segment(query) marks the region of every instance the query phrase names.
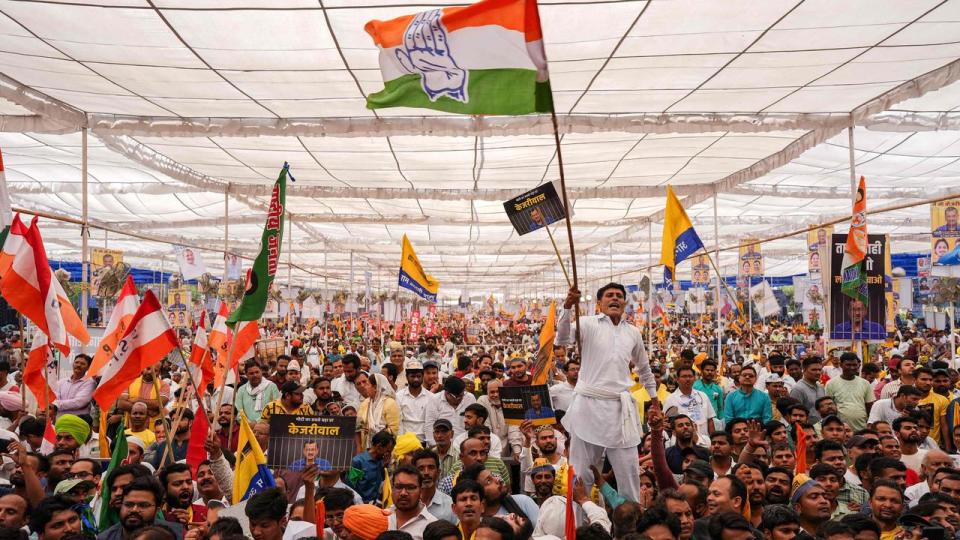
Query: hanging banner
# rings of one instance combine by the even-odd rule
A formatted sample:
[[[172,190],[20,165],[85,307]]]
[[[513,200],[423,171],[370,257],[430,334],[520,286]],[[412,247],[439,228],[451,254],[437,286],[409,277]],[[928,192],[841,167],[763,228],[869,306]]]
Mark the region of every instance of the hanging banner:
[[[931,203],[931,245],[932,275],[942,277],[960,277],[960,199],[953,199]]]
[[[847,238],[847,234],[834,234],[832,237],[831,264],[830,317],[831,327],[829,339],[848,342],[855,340],[879,341],[885,339],[887,335],[886,325],[885,266],[886,236],[879,234],[869,234],[866,257],[866,267],[868,287],[868,306],[841,293],[842,275],[841,268]]]
[[[884,249],[884,289],[886,308],[886,315],[885,328],[888,333],[896,332],[896,327],[897,301],[898,291],[895,286],[892,270],[891,251],[888,237],[886,235]]]
[[[167,295],[167,306],[168,320],[173,327],[178,328],[186,328],[190,326],[189,310],[192,303],[190,290],[186,288],[179,288],[177,289],[169,289]]]
[[[757,239],[744,239],[740,241],[739,252],[739,257],[738,276],[743,276],[747,277],[760,276],[764,275],[764,263],[760,244],[754,243]]]
[[[92,248],[91,253],[91,274],[90,281],[91,295],[98,296],[99,294],[100,283],[105,276],[110,273],[123,262],[123,251],[103,248]]]
[[[240,280],[242,275],[242,261],[238,255],[230,253],[232,254],[227,254],[225,261],[226,267],[226,276],[228,280]]]
[[[820,248],[823,246],[829,246],[829,242],[835,228],[832,225],[823,227],[807,232],[807,244],[808,274],[819,274],[822,270]]]
[[[206,267],[198,251],[193,248],[177,245],[174,248],[181,274],[185,280],[190,280],[198,278],[206,272]]]
[[[515,230],[521,236],[566,218],[563,204],[553,182],[547,182],[515,198],[503,203],[504,208]]]
[[[917,299],[920,303],[924,303],[930,294],[931,285],[931,258],[927,257],[921,257],[917,259],[918,276]]]
[[[696,288],[688,290],[685,298],[685,302],[687,310],[690,314],[696,315],[700,315],[706,312],[706,289],[702,288]]]
[[[710,285],[711,277],[711,269],[707,255],[698,255],[693,257],[692,276],[692,282],[694,287],[707,287]]]

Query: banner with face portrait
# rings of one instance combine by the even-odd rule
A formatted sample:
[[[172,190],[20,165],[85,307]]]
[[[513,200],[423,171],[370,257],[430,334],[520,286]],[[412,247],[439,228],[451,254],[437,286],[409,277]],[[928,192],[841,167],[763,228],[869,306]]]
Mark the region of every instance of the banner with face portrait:
[[[886,318],[885,327],[888,333],[896,332],[897,297],[898,293],[892,273],[892,268],[891,251],[889,243],[889,237],[885,236],[886,239],[884,249],[884,287],[886,311]]]
[[[693,262],[692,271],[692,282],[694,287],[709,287],[711,278],[710,265],[707,255],[698,255],[692,258]]]
[[[886,339],[887,334],[886,323],[887,317],[885,275],[887,243],[886,235],[869,234],[866,257],[866,270],[868,286],[868,306],[841,293],[842,279],[841,270],[847,234],[832,234],[830,296],[830,330],[829,339],[848,343],[853,340],[862,341],[880,341]]]
[[[808,274],[820,274],[824,265],[821,264],[821,247],[825,246],[829,246],[830,240],[833,233],[833,226],[832,225],[812,230],[807,232],[807,248]]]
[[[932,275],[942,277],[960,277],[960,199],[953,199],[931,203],[931,253]]]
[[[738,276],[757,277],[764,275],[764,262],[761,250],[761,244],[755,243],[757,239],[744,239],[740,241],[739,252]]]
[[[238,280],[242,278],[242,260],[237,254],[228,253],[225,258],[226,270],[226,278],[229,280]]]
[[[91,253],[91,275],[90,279],[91,287],[91,295],[95,296],[99,295],[100,282],[106,274],[113,272],[115,268],[123,262],[123,251],[103,248],[92,248]]]
[[[190,326],[190,319],[189,312],[192,303],[190,290],[186,288],[180,288],[176,289],[169,289],[167,295],[167,309],[168,319],[171,325],[175,328],[186,328]]]
[[[918,287],[917,285],[916,294],[918,303],[924,303],[930,294],[931,286],[931,258],[927,257],[921,257],[917,259]]]
[[[185,280],[189,280],[198,278],[207,271],[199,251],[193,248],[178,245],[174,247],[181,274]]]

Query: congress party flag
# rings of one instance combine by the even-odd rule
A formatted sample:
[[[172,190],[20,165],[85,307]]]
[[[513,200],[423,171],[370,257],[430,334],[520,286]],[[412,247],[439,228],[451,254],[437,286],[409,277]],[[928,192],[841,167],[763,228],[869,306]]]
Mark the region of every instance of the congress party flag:
[[[545,52],[536,0],[485,0],[468,6],[434,9],[385,21],[371,20],[364,27],[380,50],[379,61],[385,89],[367,96],[367,108],[404,107],[426,108],[461,114],[517,115],[551,111],[553,107]]]
[[[398,284],[430,302],[436,302],[439,282],[430,275],[425,272],[406,234],[404,234],[402,240],[402,253],[398,278]]]
[[[690,257],[703,247],[702,242],[692,225],[685,211],[673,191],[671,186],[667,186],[667,199],[663,229],[662,243],[660,264],[664,265],[664,273],[665,281],[672,282],[674,278],[676,265]]]
[[[237,449],[232,501],[237,504],[262,491],[276,485],[273,476],[268,466],[265,455],[260,447],[243,411],[239,414],[240,430]]]
[[[852,299],[859,300],[865,305],[869,305],[868,282],[867,278],[866,259],[868,240],[866,210],[866,201],[865,178],[861,176],[854,203],[850,228],[848,234],[841,266],[841,292]]]
[[[241,321],[254,321],[260,319],[266,308],[269,292],[274,280],[279,264],[284,227],[286,180],[289,173],[289,165],[285,163],[273,188],[265,224],[262,235],[260,251],[255,260],[252,268],[248,270],[244,295],[239,306],[228,318],[227,323],[231,328]]]
[[[88,372],[89,377],[96,376],[112,357],[116,346],[125,333],[139,305],[139,299],[132,274],[128,274],[126,282],[120,292],[110,319],[102,337]]]

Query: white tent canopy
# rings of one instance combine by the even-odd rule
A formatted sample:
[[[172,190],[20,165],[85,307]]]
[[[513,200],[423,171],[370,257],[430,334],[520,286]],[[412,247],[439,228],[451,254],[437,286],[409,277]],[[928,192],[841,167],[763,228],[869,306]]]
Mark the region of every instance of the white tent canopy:
[[[302,285],[359,283],[368,269],[377,288],[393,290],[402,234],[410,236],[426,269],[442,282],[442,294],[560,287],[563,277],[545,233],[517,237],[503,212],[502,201],[560,176],[549,116],[465,117],[414,109],[366,110],[363,99],[382,87],[375,46],[363,30],[364,22],[420,11],[444,3],[346,0],[150,0],[0,0],[0,142],[14,206],[79,220],[82,210],[82,128],[88,130],[89,218],[92,244],[125,250],[133,265],[173,269],[171,241],[202,247],[212,272],[222,272],[225,225],[229,219],[229,250],[254,257],[271,184],[285,161],[298,181],[289,186],[287,207],[293,218],[293,280]],[[588,283],[615,277],[632,282],[658,260],[665,185],[674,184],[706,245],[715,246],[713,211],[716,196],[720,247],[733,247],[743,237],[777,237],[850,214],[849,126],[853,126],[855,173],[867,176],[869,209],[907,205],[960,192],[960,1],[769,1],[671,2],[542,0],[540,10],[558,116],[580,273]],[[929,206],[922,204],[872,216],[870,232],[891,234],[894,252],[928,250]],[[802,234],[764,243],[768,275],[790,275],[806,271]],[[81,260],[79,225],[43,220],[51,259]],[[734,274],[735,251],[723,251],[719,264]]]

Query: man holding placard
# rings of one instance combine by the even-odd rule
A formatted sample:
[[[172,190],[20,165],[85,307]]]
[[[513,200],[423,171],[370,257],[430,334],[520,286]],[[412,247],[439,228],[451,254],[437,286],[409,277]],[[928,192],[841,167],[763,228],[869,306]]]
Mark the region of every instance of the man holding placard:
[[[633,382],[630,373],[635,369],[652,399],[651,406],[659,407],[656,397],[656,382],[650,367],[642,337],[637,327],[623,320],[626,303],[626,289],[618,283],[610,283],[599,289],[596,296],[601,314],[579,317],[582,357],[582,362],[572,401],[562,422],[570,434],[570,461],[586,485],[594,483],[590,465],[600,466],[605,452],[618,480],[618,492],[632,501],[638,501],[640,494],[640,475],[637,448],[641,441],[639,414],[636,403],[630,393]],[[557,344],[573,344],[572,322],[573,308],[580,300],[580,291],[573,286],[569,291],[557,324]],[[597,422],[597,418],[617,420]]]

